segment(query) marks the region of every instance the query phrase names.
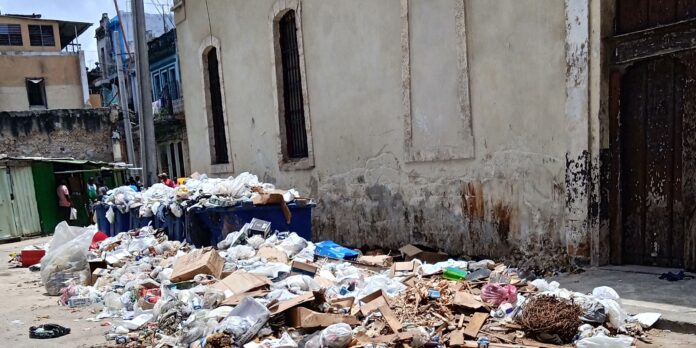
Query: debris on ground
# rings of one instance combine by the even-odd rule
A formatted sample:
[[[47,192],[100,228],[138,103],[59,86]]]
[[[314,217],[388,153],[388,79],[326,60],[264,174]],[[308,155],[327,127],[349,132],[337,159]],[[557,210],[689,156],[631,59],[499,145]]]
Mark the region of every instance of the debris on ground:
[[[636,337],[644,338],[644,330],[657,320],[660,314],[648,313],[631,317],[622,309],[619,295],[610,287],[598,287],[590,294],[572,292],[544,279],[527,280],[514,268],[489,260],[452,260],[440,251],[410,244],[400,249],[399,254],[364,253],[331,241],[311,242],[290,231],[279,232],[260,219],[237,231],[228,232],[216,247],[196,248],[186,242],[169,240],[165,231],[149,226],[121,233],[94,243],[95,227],[77,228],[59,225],[41,265],[41,277],[48,294],[59,295],[59,303],[73,310],[89,310],[94,317],[87,320],[107,322],[105,336],[110,344],[165,347],[329,347],[333,348],[398,346],[419,347],[459,346],[464,347],[491,346],[544,347],[574,343],[579,347],[630,346]],[[136,204],[151,208],[163,197],[205,194],[195,204],[220,203],[245,197],[249,198],[264,190],[276,190],[251,176],[243,176],[238,180],[207,179],[200,177],[177,189],[155,187],[138,195],[119,190],[113,191],[108,199],[118,208],[134,209]],[[57,332],[44,324],[40,332]]]
[[[70,333],[70,328],[64,327],[60,325],[54,324],[42,324],[44,325],[34,326],[30,327],[29,333],[31,338],[36,339],[47,339],[60,337],[66,335]]]

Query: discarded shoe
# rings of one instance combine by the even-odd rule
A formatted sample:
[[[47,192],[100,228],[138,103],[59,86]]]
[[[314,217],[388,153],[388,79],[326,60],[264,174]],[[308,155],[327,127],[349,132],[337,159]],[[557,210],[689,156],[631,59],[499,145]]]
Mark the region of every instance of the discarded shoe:
[[[55,324],[42,324],[44,325],[34,326],[30,327],[30,338],[39,339],[47,339],[60,337],[69,334],[71,330],[68,328]]]

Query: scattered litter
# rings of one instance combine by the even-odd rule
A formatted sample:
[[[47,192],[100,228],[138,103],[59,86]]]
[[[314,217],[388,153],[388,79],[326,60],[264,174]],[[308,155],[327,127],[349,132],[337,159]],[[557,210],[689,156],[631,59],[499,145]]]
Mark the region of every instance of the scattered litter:
[[[528,282],[517,270],[491,260],[456,260],[441,251],[414,244],[405,245],[395,254],[372,250],[361,252],[328,240],[314,244],[291,231],[277,232],[269,221],[255,219],[237,231],[223,231],[215,248],[197,248],[186,242],[170,240],[164,230],[148,226],[108,237],[97,234],[95,227],[81,228],[59,225],[41,265],[41,275],[48,294],[57,295],[65,310],[91,313],[84,320],[104,326],[108,345],[151,346],[157,347],[344,348],[353,345],[367,347],[408,346],[412,347],[477,346],[510,346],[529,347],[576,342],[577,347],[627,346],[634,342],[630,336],[612,336],[619,333],[643,337],[642,328],[651,327],[660,316],[656,313],[644,313],[631,317],[622,309],[620,295],[610,287],[597,287],[590,296],[561,288],[559,283],[538,279]],[[109,192],[106,201],[113,219],[114,211],[134,211],[147,216],[200,207],[219,207],[246,201],[266,203],[300,198],[295,190],[278,192],[272,185],[260,183],[255,175],[244,173],[235,178],[213,179],[197,174],[175,189],[157,184],[143,193],[120,187]],[[47,324],[30,332],[38,338],[47,338],[69,333],[69,329]]]
[[[44,324],[37,326],[32,326],[29,330],[30,338],[37,339],[47,339],[60,337],[66,335],[70,333],[70,328],[65,327],[55,324]]]
[[[686,275],[684,271],[680,271],[676,273],[671,272],[667,272],[660,275],[659,279],[665,279],[663,280],[673,281],[671,282],[687,279],[694,279],[694,276],[688,275]]]

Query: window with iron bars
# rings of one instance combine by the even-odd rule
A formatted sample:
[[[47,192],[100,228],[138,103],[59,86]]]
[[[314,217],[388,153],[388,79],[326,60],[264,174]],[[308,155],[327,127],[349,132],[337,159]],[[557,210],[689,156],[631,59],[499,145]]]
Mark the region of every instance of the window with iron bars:
[[[290,159],[298,159],[308,157],[307,135],[305,126],[304,103],[302,89],[302,83],[296,26],[295,10],[290,10],[279,20],[279,42],[282,68],[284,117],[287,157]]]

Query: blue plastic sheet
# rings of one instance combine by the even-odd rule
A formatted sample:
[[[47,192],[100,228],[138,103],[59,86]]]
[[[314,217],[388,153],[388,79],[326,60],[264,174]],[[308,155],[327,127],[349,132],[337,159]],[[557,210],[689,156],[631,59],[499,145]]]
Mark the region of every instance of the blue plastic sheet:
[[[316,244],[315,254],[319,256],[324,257],[335,259],[353,259],[358,257],[359,253],[354,250],[344,247],[332,241],[328,240]]]

